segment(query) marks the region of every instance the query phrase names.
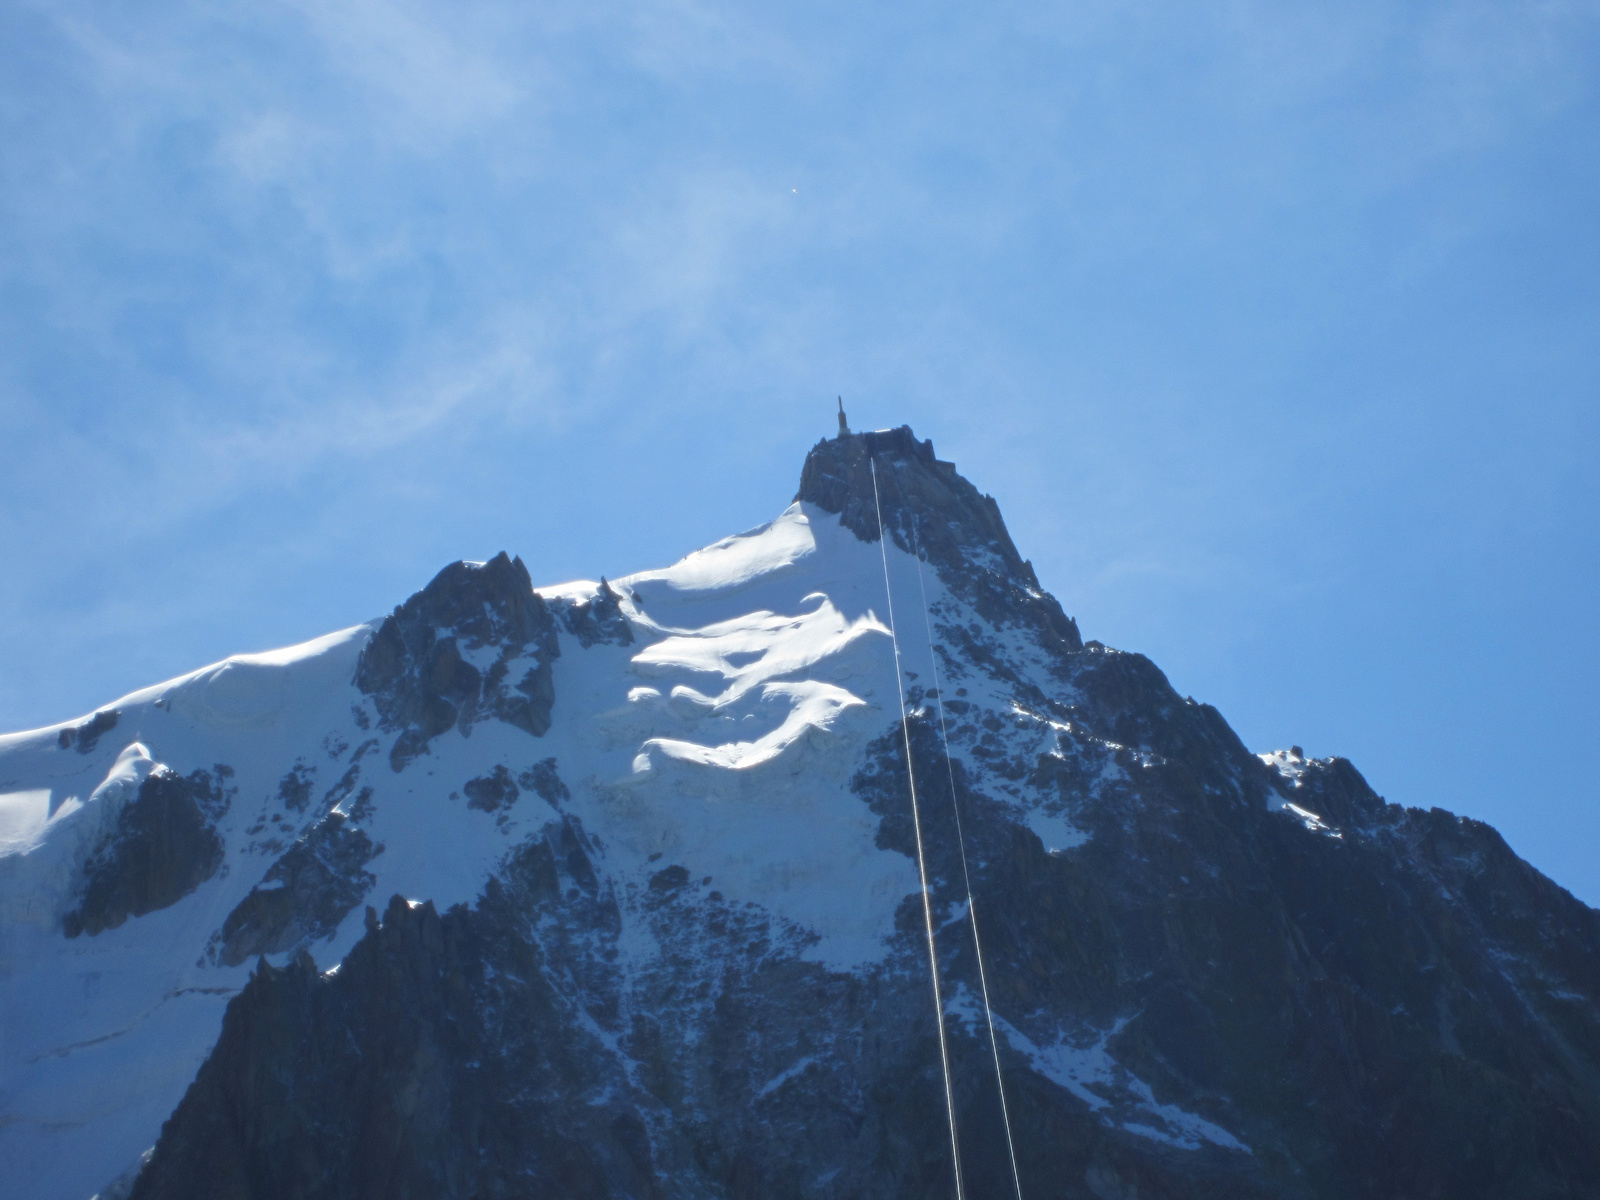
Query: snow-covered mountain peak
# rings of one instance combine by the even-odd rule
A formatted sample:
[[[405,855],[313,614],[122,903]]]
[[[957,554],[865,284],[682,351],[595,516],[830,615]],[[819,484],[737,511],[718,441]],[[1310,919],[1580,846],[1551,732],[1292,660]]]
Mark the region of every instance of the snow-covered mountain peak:
[[[520,557],[452,564],[385,618],[282,651],[236,657],[127,697],[85,721],[0,742],[0,816],[8,828],[0,870],[7,911],[37,918],[2,935],[10,996],[6,1076],[19,1164],[42,1188],[93,1189],[144,1150],[216,1036],[218,1020],[257,955],[283,962],[307,950],[330,968],[366,933],[363,904],[396,893],[444,907],[472,901],[518,845],[563,830],[587,865],[571,877],[616,913],[609,937],[623,962],[643,971],[665,949],[636,905],[670,884],[677,902],[745,905],[798,960],[853,972],[887,956],[899,907],[917,886],[910,857],[879,844],[880,817],[852,786],[862,758],[899,716],[884,550],[816,503],[802,499],[764,526],[715,543],[670,566],[621,578],[536,588]],[[907,681],[925,691],[934,673],[927,604],[977,631],[988,625],[898,543],[887,548],[887,567],[905,631],[900,648]],[[162,1076],[87,1109],[60,1091],[52,1057],[66,1053],[86,1072],[125,1075],[128,1063],[157,1052],[172,1064]],[[122,1001],[61,1007],[91,979],[114,979]],[[891,514],[922,493],[902,481],[887,486]]]
[[[1386,805],[1344,759],[1249,753],[1213,708],[1180,696],[1144,657],[1087,643],[1014,548],[997,506],[904,428],[825,439],[807,457],[796,502],[772,521],[655,570],[540,587],[520,557],[451,564],[387,616],[287,650],[230,658],[55,727],[0,739],[0,1198],[561,1194],[627,1197],[907,1197],[949,1192],[950,1164],[934,1013],[946,1024],[960,1151],[970,1195],[1132,1196],[1474,1195],[1473,1180],[1559,1179],[1600,1154],[1575,1111],[1600,1129],[1600,923],[1475,823]],[[930,1007],[917,843],[922,842],[943,992]],[[1495,1142],[1501,1129],[1556,1131],[1531,1151]],[[1018,1140],[1005,1151],[995,1072],[1005,1081]],[[1483,1172],[1455,1150],[1470,1141],[1510,1164]],[[988,976],[974,972],[979,911]]]

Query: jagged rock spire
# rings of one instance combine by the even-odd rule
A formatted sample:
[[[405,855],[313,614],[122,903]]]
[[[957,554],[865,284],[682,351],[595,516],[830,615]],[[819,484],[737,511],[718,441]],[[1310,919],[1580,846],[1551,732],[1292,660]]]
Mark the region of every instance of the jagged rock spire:
[[[1031,563],[1020,556],[1008,532],[996,502],[959,474],[953,463],[937,460],[931,440],[918,441],[909,425],[892,429],[842,434],[819,442],[807,456],[796,498],[838,515],[842,523],[865,542],[878,540],[880,507],[883,528],[900,548],[928,560],[949,588],[973,603],[983,615],[1001,625],[1025,623],[1077,650],[1082,644],[1075,622],[1064,614],[1056,600],[1042,591]],[[874,464],[878,489],[874,495]]]
[[[486,563],[457,562],[446,567],[423,589],[394,610],[361,653],[354,683],[375,701],[382,729],[404,731],[391,750],[391,763],[397,773],[436,736],[458,726],[465,736],[481,711],[540,737],[548,730],[554,695],[550,663],[560,654],[554,620],[543,598],[534,592],[523,560],[501,553]],[[461,649],[478,650],[488,646],[498,647],[498,656],[486,674],[462,657]]]

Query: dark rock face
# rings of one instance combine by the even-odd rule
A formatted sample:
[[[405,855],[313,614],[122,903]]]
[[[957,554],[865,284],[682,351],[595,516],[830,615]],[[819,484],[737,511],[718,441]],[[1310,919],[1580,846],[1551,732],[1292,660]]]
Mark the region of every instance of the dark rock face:
[[[315,770],[302,761],[296,763],[280,782],[279,789],[279,799],[287,811],[303,812],[310,801]]]
[[[553,806],[559,808],[562,804],[570,799],[570,792],[559,776],[555,758],[547,758],[521,773],[517,779],[523,788],[534,792]]]
[[[673,949],[659,976],[632,983],[615,962],[622,925],[615,892],[598,878],[581,825],[563,819],[521,849],[473,909],[412,909],[397,897],[334,977],[319,977],[307,960],[280,971],[263,968],[229,1010],[219,1045],[165,1130],[133,1196],[673,1196],[725,1191],[783,1198],[813,1195],[818,1178],[840,1178],[827,1194],[898,1194],[901,1179],[919,1195],[941,1181],[939,1145],[897,1131],[938,1127],[938,1096],[923,1085],[933,1022],[909,1002],[921,981],[892,975],[868,985],[799,961],[784,933],[669,866],[656,875],[643,902],[651,933]],[[855,1024],[835,1048],[839,1018]],[[815,1061],[783,1078],[807,1054]]]
[[[953,592],[1005,629],[1030,628],[1052,660],[1031,675],[955,603],[932,612],[944,692],[911,689],[910,743],[932,886],[963,1175],[973,1198],[1014,1195],[971,932],[980,923],[1023,1196],[1084,1200],[1600,1199],[1600,916],[1519,860],[1489,826],[1385,803],[1345,760],[1261,759],[1247,751],[1216,710],[1178,695],[1149,659],[1079,642],[1038,595],[987,502],[906,434],[838,439],[812,455],[801,495],[876,538],[864,455],[875,449],[887,530],[930,557]],[[442,914],[395,899],[335,975],[319,975],[309,960],[260,970],[228,1010],[220,1043],[164,1131],[135,1197],[508,1196],[854,1198],[951,1196],[953,1182],[919,898],[905,897],[885,961],[845,974],[803,957],[814,936],[721,895],[716,882],[664,857],[645,876],[618,881],[575,816],[552,758],[516,775],[498,767],[468,784],[469,801],[501,812],[520,787],[563,812],[514,849],[475,905]],[[876,818],[880,847],[913,855],[905,744],[896,725],[869,746],[850,787]],[[969,911],[954,828],[958,805],[973,879]],[[961,696],[979,684],[1005,701],[979,704]],[[946,766],[940,708],[956,758]]]
[[[1530,870],[1485,825],[1384,804],[1343,760],[1310,763],[1294,788],[1228,744],[1212,713],[1165,690],[1151,729],[1186,761],[1095,739],[1088,718],[1124,723],[1127,677],[1165,687],[1146,666],[1086,662],[1063,753],[1016,759],[1029,716],[954,711],[953,741],[988,745],[998,780],[1025,766],[1056,788],[1091,840],[1055,855],[1007,816],[1004,794],[956,768],[995,1007],[1037,1045],[1104,1046],[1122,1070],[1092,1081],[1093,1109],[1003,1043],[1005,1076],[1025,1195],[1231,1197],[1594,1197],[1600,1137],[1600,917]],[[260,974],[230,1011],[222,1043],[165,1132],[139,1196],[191,1196],[202,1180],[236,1180],[239,1196],[366,1194],[363,1187],[442,1196],[517,1194],[921,1197],[951,1188],[916,901],[906,899],[895,953],[883,969],[848,977],[800,960],[801,941],[667,863],[652,876],[639,902],[671,965],[631,983],[614,964],[621,913],[578,822],[563,818],[522,847],[476,907],[436,916],[396,901],[334,978],[318,977],[308,963]],[[1010,1177],[982,1026],[949,1020],[964,1171],[970,1195],[1005,1195]],[[951,799],[933,713],[921,708],[911,730],[938,911],[960,909]],[[896,729],[874,745],[853,786],[880,818],[880,844],[911,854],[902,746]],[[940,935],[946,987],[978,990],[971,946],[959,926]],[[1129,1131],[1138,1125],[1182,1143],[1186,1127],[1151,1104],[1175,1106],[1235,1136],[1249,1151],[1190,1137],[1187,1149]],[[1254,804],[1215,784],[1229,767],[1245,776]],[[1284,796],[1342,828],[1265,807]]]
[[[364,868],[383,849],[340,813],[331,811],[276,861],[261,881],[227,917],[211,952],[216,960],[233,967],[255,956],[289,951],[334,933],[346,915],[365,897],[377,878]]]
[[[1310,763],[1291,800],[1330,819],[1342,811],[1337,836],[1308,827],[1289,813],[1269,814],[1263,825],[1266,878],[1305,955],[1292,987],[1294,1020],[1279,1019],[1278,1044],[1298,1059],[1293,1091],[1313,1099],[1296,1132],[1336,1161],[1324,1169],[1331,1184],[1399,1195],[1486,1196],[1600,1196],[1600,916],[1517,858],[1492,827],[1447,812],[1383,805],[1347,761]]]
[[[596,644],[631,645],[634,640],[632,630],[620,606],[621,597],[603,577],[594,595],[581,601],[565,604],[562,615],[563,621],[569,633],[576,637],[583,648],[587,649]]]
[[[539,842],[473,914],[459,908],[440,917],[429,903],[414,909],[395,896],[379,924],[369,908],[369,931],[334,978],[320,977],[307,957],[280,971],[263,965],[227,1014],[221,1041],[167,1127],[157,1152],[134,1188],[134,1197],[428,1197],[551,1194],[567,1196],[661,1196],[647,1136],[623,1073],[600,1052],[597,1039],[564,1028],[565,1003],[541,974],[545,953],[527,934],[526,915],[511,893],[546,887],[559,876],[551,848]]]
[[[358,823],[365,819],[370,806],[373,789],[366,785],[357,790],[361,775],[361,762],[365,755],[379,744],[377,739],[370,739],[356,748],[345,771],[324,794],[320,802],[320,811],[327,812],[339,807]],[[280,785],[280,796],[288,806],[291,800],[303,802],[309,799],[311,776],[300,763]],[[306,790],[304,798],[299,794],[302,784]]]
[[[489,775],[472,779],[462,786],[467,798],[468,807],[488,812],[494,812],[513,806],[521,793],[505,765],[497,765]]]
[[[496,825],[503,830],[508,826],[512,809],[521,794],[517,784],[506,767],[500,763],[489,774],[469,780],[462,786],[467,798],[467,807],[495,814]]]
[[[223,862],[224,848],[213,822],[227,810],[232,791],[225,784],[233,772],[221,765],[214,774],[198,770],[186,778],[162,767],[145,778],[135,798],[122,807],[115,830],[85,863],[83,889],[77,906],[63,920],[63,930],[69,939],[85,932],[92,936],[121,925],[128,919],[166,908],[186,896],[214,875]]]
[[[382,730],[400,733],[390,753],[391,766],[398,772],[433,739],[455,727],[468,736],[475,720],[491,716],[540,737],[548,730],[554,697],[551,663],[560,653],[555,623],[543,599],[534,592],[522,559],[509,559],[503,552],[487,564],[454,563],[387,618],[361,654],[355,684],[375,700]],[[464,650],[483,666],[463,657]]]
[[[937,1077],[937,1044],[920,964],[920,912],[908,898],[892,964],[864,976],[838,975],[796,956],[805,943],[668,864],[652,876],[640,901],[651,934],[669,950],[659,971],[631,982],[614,962],[622,922],[614,890],[597,875],[581,825],[564,819],[523,848],[473,909],[411,909],[397,898],[334,977],[318,977],[309,961],[259,973],[229,1011],[220,1044],[166,1129],[134,1196],[571,1195],[638,1197],[707,1195],[908,1197],[947,1194],[952,1185]],[[1263,1198],[1274,1194],[1251,1156],[1214,1148],[1184,1155],[1150,1154],[1137,1137],[1101,1125],[1009,1055],[1007,1084],[1023,1136],[1025,1184],[1042,1195],[1092,1195],[1078,1181],[1142,1190],[1110,1193]],[[955,1065],[969,1194],[1004,1195],[1009,1183],[991,1071],[975,1031],[955,1031]],[[892,805],[899,783],[886,736],[882,772],[866,771],[860,786]]]
[[[1118,702],[1097,713],[1095,679],[1079,676],[1088,703],[1060,708],[1076,735],[1033,763],[1034,780],[1056,787],[1074,822],[1093,835],[1082,846],[1055,854],[987,806],[992,802],[957,770],[971,857],[983,863],[975,888],[995,1008],[1041,1045],[1051,1033],[1038,1014],[1069,1014],[1079,1047],[1098,1041],[1163,1102],[1213,1121],[1253,1149],[1247,1166],[1282,1196],[1600,1196],[1600,1062],[1600,917],[1515,858],[1490,828],[1445,814],[1386,806],[1342,759],[1310,764],[1292,803],[1348,815],[1341,829],[1254,801],[1278,798],[1279,781],[1255,769],[1252,756],[1222,752],[1226,728],[1208,711],[1168,692],[1149,731],[1183,758],[1092,740],[1093,723],[1126,724],[1130,715]],[[1085,1166],[1085,1192],[1053,1185],[1060,1160],[1040,1147],[1053,1123],[1014,1114],[1045,1110],[1038,1075],[1017,1075],[1013,1112],[1034,1194],[1105,1195],[1091,1180],[1122,1179],[1120,1194],[1202,1195],[1181,1177],[1157,1185],[1148,1172],[1152,1151]],[[960,878],[935,725],[925,716],[914,728],[932,872],[946,882]],[[881,807],[886,841],[906,849],[911,836],[891,741],[875,778],[887,781]],[[976,721],[951,730],[954,740],[990,741],[995,765],[1007,766],[1005,723]],[[949,979],[975,979],[969,942],[947,949]],[[1220,786],[1230,768],[1244,786]],[[960,898],[946,883],[944,904]]]
[[[120,711],[116,709],[106,709],[95,713],[89,720],[77,726],[61,730],[58,736],[58,744],[63,750],[74,746],[80,753],[87,754],[95,748],[101,736],[115,728],[120,717]]]
[[[908,425],[897,429],[840,436],[817,443],[806,459],[797,498],[839,516],[842,523],[865,542],[878,540],[880,507],[883,526],[899,547],[932,563],[947,586],[995,625],[1021,623],[1031,626],[1062,649],[1077,650],[1083,645],[1075,622],[1064,614],[1056,600],[1041,590],[1034,568],[1017,553],[995,501],[958,474],[953,464],[936,459],[931,441],[918,442]]]

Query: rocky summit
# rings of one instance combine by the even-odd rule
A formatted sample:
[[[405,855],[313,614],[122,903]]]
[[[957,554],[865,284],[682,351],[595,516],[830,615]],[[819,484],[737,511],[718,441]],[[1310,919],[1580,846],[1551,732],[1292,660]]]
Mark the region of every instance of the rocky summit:
[[[73,724],[0,738],[0,1196],[29,1200],[363,1198],[1085,1198],[1600,1198],[1600,916],[1517,858],[1486,824],[1385,802],[1348,761],[1248,751],[1215,708],[1177,694],[1150,660],[1087,641],[1014,547],[997,506],[907,429],[830,437],[807,456],[796,501],[772,522],[655,571],[539,588],[521,558],[452,564],[390,615],[281,652],[238,657],[129,696]]]

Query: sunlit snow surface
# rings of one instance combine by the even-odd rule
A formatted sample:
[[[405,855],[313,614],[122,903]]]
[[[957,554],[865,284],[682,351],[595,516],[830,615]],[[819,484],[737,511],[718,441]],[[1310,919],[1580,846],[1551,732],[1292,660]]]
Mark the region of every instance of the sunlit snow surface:
[[[1283,812],[1300,822],[1307,831],[1342,840],[1343,833],[1331,826],[1318,814],[1281,796],[1270,795],[1267,806],[1270,811]],[[1291,791],[1296,791],[1303,786],[1302,781],[1308,767],[1308,761],[1293,751],[1280,750],[1257,755],[1267,766],[1275,770]]]
[[[551,757],[572,797],[562,807],[583,821],[611,878],[639,882],[669,863],[706,877],[731,901],[758,904],[808,942],[803,954],[836,971],[857,970],[883,958],[897,905],[917,887],[912,861],[875,845],[876,819],[848,785],[868,742],[893,727],[899,712],[879,545],[862,543],[831,516],[798,504],[767,525],[701,550],[670,567],[615,580],[636,641],[586,648],[563,632],[552,727],[541,739],[492,719],[440,736],[400,774],[388,765],[393,734],[360,727],[354,669],[375,621],[282,651],[236,657],[118,701],[119,721],[88,754],[57,744],[62,726],[0,738],[0,1173],[0,1197],[83,1200],[139,1162],[216,1039],[224,1008],[252,968],[216,966],[206,953],[224,919],[334,796],[349,813],[357,785],[373,789],[359,824],[383,851],[366,866],[378,878],[366,901],[380,907],[394,892],[444,908],[474,899],[509,847],[556,816],[549,804],[526,792],[507,816],[470,809],[459,797],[464,782],[502,763],[513,775]],[[60,919],[74,905],[83,865],[149,772],[163,766],[182,774],[231,767],[232,805],[217,825],[228,849],[222,870],[178,903],[95,935],[65,939]],[[930,686],[933,669],[915,559],[889,547],[905,675]],[[334,968],[364,931],[360,904],[331,938],[310,947],[323,969]],[[1062,815],[1019,811],[1054,851],[1083,838]],[[314,777],[313,801],[302,814],[285,810],[279,784],[297,763]],[[974,703],[1005,708],[1012,700],[978,674],[964,680]],[[646,962],[656,950],[641,921],[620,942],[624,954]],[[1006,653],[1025,670],[1041,656],[1018,634]],[[539,589],[548,598],[592,596],[592,582]],[[921,582],[934,605],[953,604],[930,570]],[[1040,723],[1041,748],[1055,735]]]

